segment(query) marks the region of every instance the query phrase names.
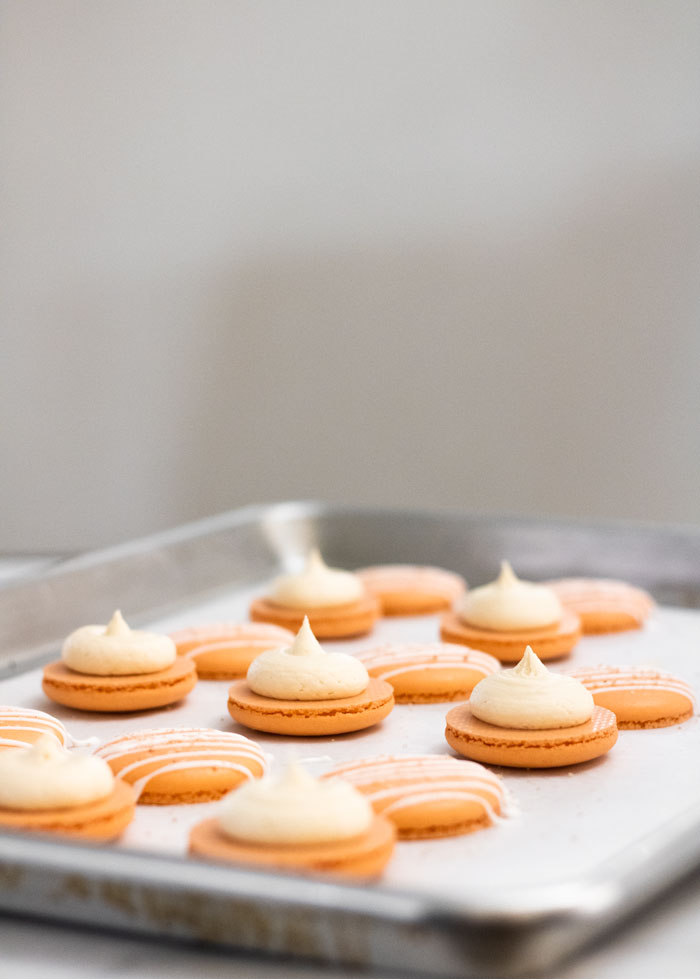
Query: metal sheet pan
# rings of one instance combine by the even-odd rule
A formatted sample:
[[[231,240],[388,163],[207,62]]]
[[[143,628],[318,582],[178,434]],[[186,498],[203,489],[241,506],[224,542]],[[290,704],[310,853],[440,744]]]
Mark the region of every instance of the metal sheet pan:
[[[142,850],[92,847],[21,835],[0,835],[0,909],[144,933],[373,967],[390,967],[439,975],[481,975],[529,974],[549,967],[654,898],[700,863],[700,801],[682,797],[674,812],[664,810],[656,825],[648,826],[589,867],[579,860],[576,871],[563,879],[535,873],[511,886],[466,879],[457,887],[432,888],[383,884],[361,887],[221,867]],[[214,607],[228,595],[245,592],[297,562],[311,544],[319,544],[329,562],[344,567],[398,561],[438,564],[462,572],[473,583],[490,579],[498,558],[508,555],[522,576],[535,579],[567,574],[590,574],[625,578],[649,589],[661,603],[680,608],[700,608],[700,533],[694,529],[589,524],[473,516],[462,514],[349,508],[310,503],[296,503],[247,508],[134,543],[67,562],[37,577],[0,591],[1,674],[8,690],[38,664],[55,655],[64,635],[78,624],[107,617],[116,605],[129,609],[134,622],[168,621],[194,606]],[[668,612],[675,630],[699,629],[700,616]],[[692,755],[700,744],[697,725],[685,741]]]

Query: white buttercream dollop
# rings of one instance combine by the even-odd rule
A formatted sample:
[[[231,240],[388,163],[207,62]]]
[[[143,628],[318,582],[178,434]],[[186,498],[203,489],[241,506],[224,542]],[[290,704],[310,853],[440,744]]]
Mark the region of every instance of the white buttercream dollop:
[[[554,591],[546,586],[518,579],[507,561],[502,561],[499,577],[494,582],[467,591],[458,608],[458,616],[468,625],[499,631],[512,631],[531,628],[543,628],[555,624],[561,620],[564,614],[562,605]]]
[[[108,764],[97,756],[70,752],[63,748],[53,736],[48,734],[42,736],[32,745],[26,748],[10,748],[0,753],[0,807],[16,810],[47,810],[74,807],[106,798],[113,790],[114,776]]]
[[[247,673],[247,684],[258,695],[280,700],[311,701],[343,698],[360,694],[369,684],[369,675],[364,665],[356,658],[347,654],[325,652],[314,636],[306,616],[292,645],[263,652],[252,661]]]
[[[594,707],[593,697],[583,684],[572,677],[551,673],[528,645],[521,660],[514,668],[502,670],[483,679],[474,687],[469,700],[469,710],[476,718],[493,725],[506,728],[538,730],[568,727],[585,723],[592,715]]]
[[[347,782],[337,779],[319,780],[312,777],[297,763],[290,763],[281,774],[263,777],[249,782],[229,794],[222,805],[219,817],[219,826],[224,833],[234,839],[256,844],[299,845],[332,842],[353,838],[367,831],[373,821],[373,809],[365,796]]]
[[[168,636],[130,629],[118,609],[107,625],[87,625],[76,630],[67,637],[62,648],[62,660],[69,668],[84,674],[107,676],[154,673],[166,669],[174,663],[177,655],[175,643]]]
[[[301,572],[280,577],[275,580],[268,596],[273,602],[286,607],[298,609],[330,607],[352,603],[364,597],[366,593],[363,585],[358,576],[351,572],[328,567],[323,560],[318,549],[313,549],[308,556],[305,568]]]

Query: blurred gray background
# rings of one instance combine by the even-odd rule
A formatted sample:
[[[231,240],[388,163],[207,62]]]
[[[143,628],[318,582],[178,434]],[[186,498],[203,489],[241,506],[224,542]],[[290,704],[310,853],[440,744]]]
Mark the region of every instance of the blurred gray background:
[[[693,2],[241,2],[237,0],[3,0],[0,6],[1,317],[0,550],[72,550],[104,545],[249,502],[303,498],[360,503],[700,523],[700,4]]]

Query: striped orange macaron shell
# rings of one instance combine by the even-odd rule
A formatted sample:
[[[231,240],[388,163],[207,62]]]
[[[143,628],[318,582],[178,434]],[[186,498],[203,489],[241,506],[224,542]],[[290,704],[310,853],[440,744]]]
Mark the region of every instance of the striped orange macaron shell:
[[[139,803],[161,805],[204,802],[218,799],[244,781],[263,775],[268,766],[268,757],[259,745],[242,735],[203,728],[151,729],[130,733],[105,743],[94,751],[107,762],[116,776],[130,783],[137,792]]]
[[[203,679],[237,679],[245,676],[252,660],[261,653],[274,648],[290,646],[296,634],[282,627],[266,623],[249,622],[245,623],[218,623],[187,628],[170,634],[179,655],[188,657],[194,662],[199,677]]]
[[[395,700],[399,703],[422,703],[441,702],[467,698],[476,684],[486,676],[500,670],[500,662],[491,655],[456,644],[436,642],[432,643],[389,643],[374,647],[357,655],[370,675],[385,680],[393,686]]]
[[[58,740],[60,744],[66,746],[70,740],[69,736],[63,724],[58,720],[47,713],[34,709],[12,706],[0,706],[0,750],[9,747],[24,747],[28,744],[32,744],[45,734],[51,734]]]
[[[339,777],[349,782],[366,796],[377,813],[389,818],[395,823],[400,839],[418,839],[461,835],[491,825],[502,815],[506,804],[505,790],[499,777],[478,763],[457,760],[449,755],[430,755],[382,756],[339,765],[321,777],[326,778]]]
[[[429,566],[402,564],[372,566],[360,569],[356,573],[369,593],[379,598],[383,616],[395,616],[428,614],[448,609],[465,590],[467,584],[460,575],[445,569]]]
[[[621,581],[610,579],[580,578],[567,578],[545,582],[557,595],[564,606],[579,616],[584,634],[600,634],[641,628],[656,605],[650,595],[641,589]]]
[[[648,667],[599,666],[579,669],[568,674],[581,682],[591,693],[596,704],[610,710],[616,715],[618,727],[624,729],[654,728],[671,726],[683,722],[692,716],[695,710],[696,702],[693,690],[686,682],[668,673]]]

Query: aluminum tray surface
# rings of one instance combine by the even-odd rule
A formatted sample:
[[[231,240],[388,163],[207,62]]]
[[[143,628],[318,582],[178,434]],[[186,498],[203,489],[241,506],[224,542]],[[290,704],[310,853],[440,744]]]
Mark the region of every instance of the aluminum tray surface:
[[[23,836],[0,836],[0,907],[79,921],[366,965],[418,969],[435,974],[518,974],[548,968],[700,863],[700,791],[687,775],[697,771],[700,725],[696,716],[684,725],[658,730],[624,732],[608,757],[582,766],[541,772],[500,770],[512,797],[512,816],[488,830],[452,839],[400,843],[380,885],[359,887],[263,874],[183,860],[189,826],[215,811],[216,805],[141,807],[119,845],[100,849]],[[317,775],[341,761],[388,753],[451,752],[442,737],[448,705],[399,705],[380,727],[332,739],[293,740],[238,729],[226,712],[226,682],[202,681],[186,701],[166,711],[97,718],[51,704],[41,694],[38,661],[56,657],[62,636],[78,624],[103,620],[119,605],[132,621],[164,631],[199,622],[245,619],[248,602],[276,572],[299,566],[309,546],[318,543],[330,563],[346,567],[397,561],[438,564],[464,573],[473,585],[493,578],[500,558],[508,555],[520,576],[534,579],[573,573],[623,577],[650,589],[660,601],[697,608],[699,601],[700,540],[694,531],[559,523],[291,504],[243,510],[144,541],[74,561],[0,593],[0,622],[10,650],[0,655],[0,702],[39,707],[61,718],[74,736],[107,739],[127,729],[194,724],[243,731],[265,746],[279,765],[292,751]],[[693,609],[663,605],[643,631],[583,639],[571,658],[554,668],[601,663],[657,665],[683,676],[700,690],[700,614]],[[353,653],[380,641],[437,639],[437,617],[383,620],[370,638],[323,645]]]

